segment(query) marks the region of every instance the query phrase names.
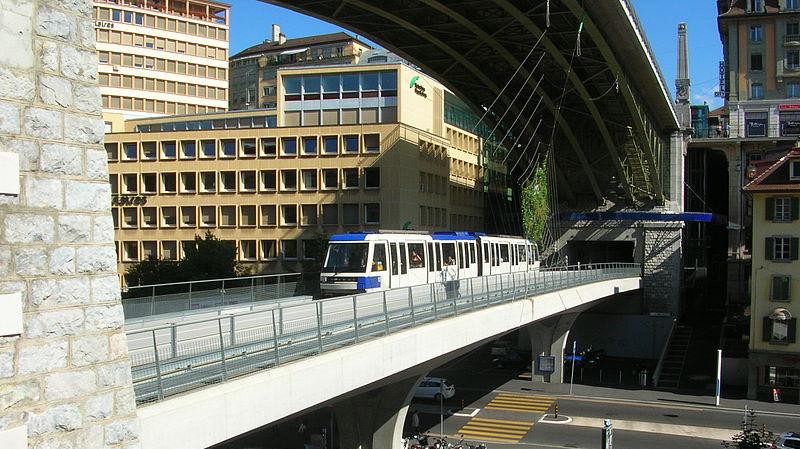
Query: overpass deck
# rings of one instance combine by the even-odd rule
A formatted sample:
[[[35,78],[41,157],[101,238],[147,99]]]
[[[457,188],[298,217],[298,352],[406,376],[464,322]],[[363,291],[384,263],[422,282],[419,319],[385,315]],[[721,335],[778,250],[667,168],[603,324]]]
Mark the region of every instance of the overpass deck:
[[[642,268],[636,264],[611,263],[591,266],[578,266],[464,279],[458,282],[432,284],[316,301],[308,299],[286,303],[265,304],[251,310],[181,323],[127,331],[136,399],[140,404],[160,401],[185,392],[226,381],[248,374],[273,368],[442,319],[536,296],[605,280],[638,277]]]

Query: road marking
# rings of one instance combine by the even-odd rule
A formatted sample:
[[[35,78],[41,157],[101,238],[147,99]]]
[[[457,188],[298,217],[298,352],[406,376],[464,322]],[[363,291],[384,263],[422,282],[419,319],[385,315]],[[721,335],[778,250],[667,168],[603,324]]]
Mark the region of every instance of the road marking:
[[[516,443],[523,439],[533,426],[533,422],[479,418],[473,418],[460,429],[456,432],[462,436],[483,441],[512,443]]]
[[[474,408],[471,413],[453,413],[453,416],[468,417],[473,417],[478,414],[478,412],[482,409],[478,408]],[[463,410],[467,410],[470,408],[466,408]]]
[[[632,431],[652,433],[674,435],[716,440],[729,440],[739,431],[732,429],[727,429],[660,423],[620,420],[616,419],[612,421],[616,431]],[[603,428],[603,418],[577,417],[573,416],[571,422],[563,424],[582,427]],[[540,421],[540,423],[547,424],[553,424],[546,421]]]
[[[499,410],[529,413],[544,413],[551,407],[555,400],[554,398],[539,396],[532,396],[518,395],[506,393],[501,393],[496,396],[485,406],[484,410]]]

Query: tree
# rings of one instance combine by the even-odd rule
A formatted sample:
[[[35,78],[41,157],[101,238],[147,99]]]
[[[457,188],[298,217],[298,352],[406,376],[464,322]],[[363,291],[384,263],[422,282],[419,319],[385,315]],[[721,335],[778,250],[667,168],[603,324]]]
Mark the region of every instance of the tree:
[[[756,415],[755,410],[745,410],[745,416],[742,421],[741,426],[742,431],[733,436],[731,441],[723,441],[721,445],[725,448],[746,449],[762,449],[769,446],[773,441],[774,435],[770,432],[762,425],[760,429],[755,419]]]
[[[195,236],[194,244],[185,248],[185,257],[181,262],[182,267],[190,280],[231,278],[242,274],[243,270],[240,264],[236,263],[236,255],[237,249],[234,242],[221,240],[208,230],[204,237]]]
[[[544,235],[550,211],[548,198],[547,169],[547,165],[542,163],[535,171],[530,183],[523,187],[522,192],[522,214],[525,237],[542,247]]]
[[[142,285],[148,285],[172,282],[177,282],[185,280],[185,275],[179,262],[162,260],[151,257],[146,260],[132,265],[126,270],[125,276],[127,284],[131,286]]]
[[[319,272],[321,269],[327,252],[329,236],[326,232],[317,232],[313,238],[304,241],[304,256],[305,258],[302,263],[302,272]]]

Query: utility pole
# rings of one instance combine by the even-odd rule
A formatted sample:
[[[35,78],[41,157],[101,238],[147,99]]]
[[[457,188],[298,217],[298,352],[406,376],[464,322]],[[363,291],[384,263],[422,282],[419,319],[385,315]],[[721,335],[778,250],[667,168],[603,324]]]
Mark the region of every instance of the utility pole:
[[[571,368],[570,385],[570,389],[569,394],[572,395],[573,393],[573,388],[574,376],[575,366],[576,350],[576,346],[577,342],[573,340],[572,355],[572,364]]]

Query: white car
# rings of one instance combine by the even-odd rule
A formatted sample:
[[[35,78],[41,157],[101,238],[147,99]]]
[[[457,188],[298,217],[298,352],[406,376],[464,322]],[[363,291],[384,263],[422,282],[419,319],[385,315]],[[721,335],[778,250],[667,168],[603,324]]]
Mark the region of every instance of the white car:
[[[787,432],[779,435],[774,442],[771,447],[774,449],[800,449],[800,433],[792,432]]]
[[[455,395],[455,389],[453,385],[449,384],[446,379],[435,377],[425,377],[417,387],[415,391],[414,397],[419,398],[426,398],[439,400],[440,398],[449,399]]]

